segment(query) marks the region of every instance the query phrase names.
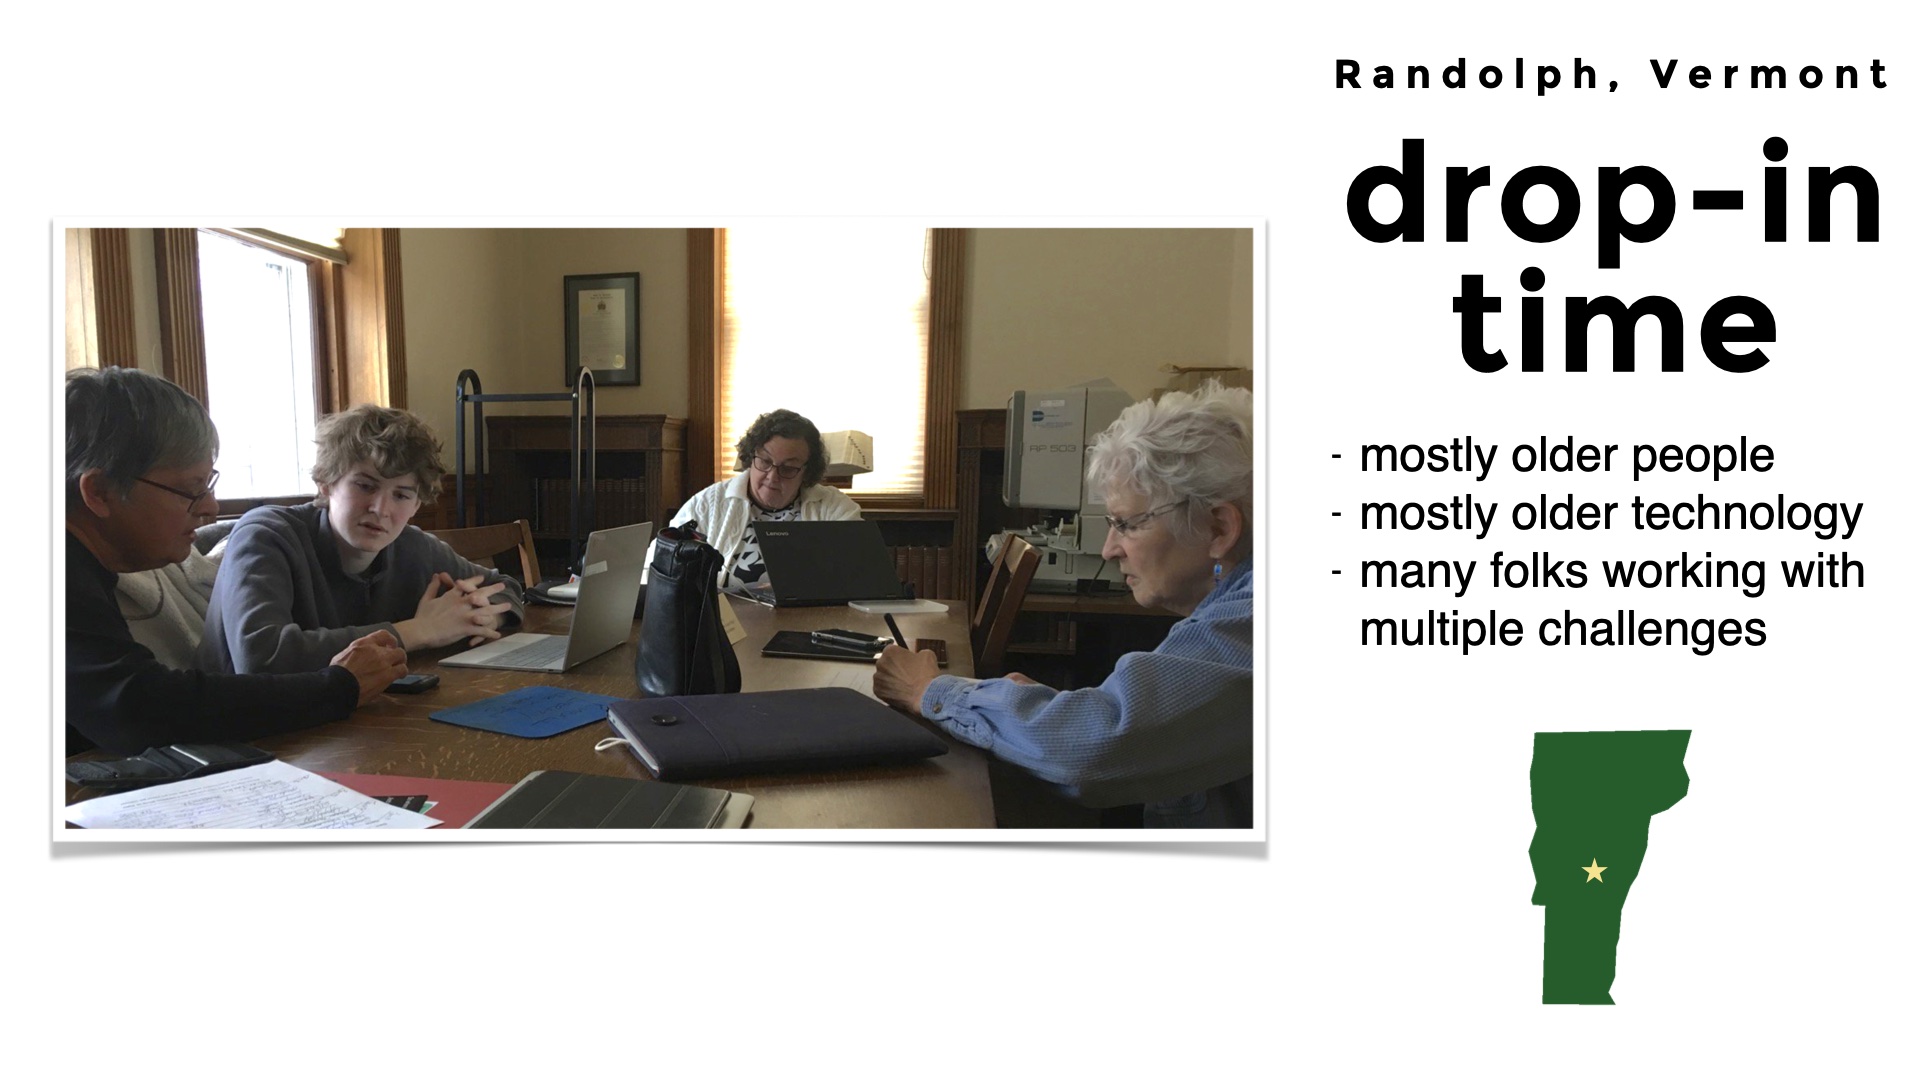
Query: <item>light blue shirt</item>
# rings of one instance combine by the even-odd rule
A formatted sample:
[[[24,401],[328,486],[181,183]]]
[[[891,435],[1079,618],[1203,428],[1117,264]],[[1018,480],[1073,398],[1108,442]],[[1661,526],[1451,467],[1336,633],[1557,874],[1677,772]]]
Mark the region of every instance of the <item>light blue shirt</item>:
[[[955,737],[1024,768],[1091,807],[1147,803],[1147,825],[1249,826],[1253,733],[1253,578],[1250,558],[1228,573],[1188,618],[1176,623],[1157,650],[1123,655],[1111,676],[1097,687],[1066,692],[999,679],[975,680],[946,675],[933,679],[919,704],[922,714]],[[1220,804],[1226,786],[1241,805],[1234,809]]]

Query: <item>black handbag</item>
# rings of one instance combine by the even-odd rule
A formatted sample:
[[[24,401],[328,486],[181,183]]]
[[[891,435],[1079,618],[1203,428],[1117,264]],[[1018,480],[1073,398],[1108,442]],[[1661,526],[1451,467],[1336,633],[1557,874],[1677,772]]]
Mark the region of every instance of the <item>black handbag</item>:
[[[656,540],[645,596],[636,669],[639,692],[649,697],[734,693],[742,688],[739,662],[720,619],[717,580],[723,563],[720,554],[698,536],[696,522],[661,530]]]

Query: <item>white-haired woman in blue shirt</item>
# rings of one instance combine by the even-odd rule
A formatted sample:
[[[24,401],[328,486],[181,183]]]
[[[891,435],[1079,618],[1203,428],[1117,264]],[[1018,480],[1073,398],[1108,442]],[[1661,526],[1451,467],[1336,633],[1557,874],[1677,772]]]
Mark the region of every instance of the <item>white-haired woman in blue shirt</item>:
[[[1253,743],[1252,406],[1250,392],[1208,384],[1195,393],[1173,393],[1128,407],[1092,447],[1087,480],[1105,492],[1112,527],[1101,555],[1117,562],[1137,602],[1185,615],[1156,650],[1123,655],[1111,676],[1097,687],[1061,692],[1018,674],[987,681],[940,675],[934,654],[889,647],[877,662],[875,695],[1049,781],[1089,806],[1146,804],[1146,826],[1249,827],[1252,823],[1252,747]]]

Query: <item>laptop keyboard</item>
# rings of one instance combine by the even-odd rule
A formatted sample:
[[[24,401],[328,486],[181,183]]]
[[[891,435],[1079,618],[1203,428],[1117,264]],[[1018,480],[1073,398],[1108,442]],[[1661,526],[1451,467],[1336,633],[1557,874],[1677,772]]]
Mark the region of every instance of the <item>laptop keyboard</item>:
[[[494,657],[491,663],[507,663],[524,666],[546,666],[562,662],[567,652],[568,638],[564,636],[553,636],[538,641],[532,642]]]

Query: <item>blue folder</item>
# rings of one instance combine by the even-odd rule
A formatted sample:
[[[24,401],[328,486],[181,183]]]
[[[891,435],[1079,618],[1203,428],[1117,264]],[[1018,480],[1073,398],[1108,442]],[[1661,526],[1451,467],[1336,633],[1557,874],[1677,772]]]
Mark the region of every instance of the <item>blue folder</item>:
[[[533,686],[519,689],[481,701],[430,713],[433,720],[525,738],[545,738],[606,718],[609,704],[622,698],[547,686]]]

